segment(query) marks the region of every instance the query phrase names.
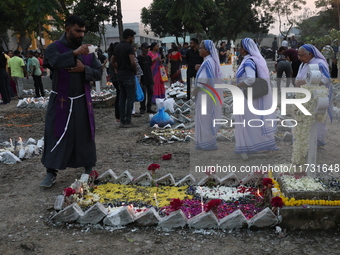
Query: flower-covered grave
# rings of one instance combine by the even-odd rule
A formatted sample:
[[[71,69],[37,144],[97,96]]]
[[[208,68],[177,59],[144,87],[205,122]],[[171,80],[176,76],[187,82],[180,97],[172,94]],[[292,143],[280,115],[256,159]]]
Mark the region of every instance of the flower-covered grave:
[[[251,175],[239,181],[235,174],[230,174],[221,179],[213,173],[198,181],[190,174],[176,182],[171,173],[159,178],[155,178],[156,165],[150,171],[134,179],[127,170],[118,176],[110,169],[98,177],[96,172],[90,175],[83,174],[80,180],[76,180],[72,185],[64,190],[64,194],[57,197],[55,204],[56,213],[51,217],[52,221],[61,222],[77,222],[83,224],[101,224],[111,226],[123,226],[131,223],[142,226],[156,226],[167,229],[188,226],[194,228],[211,228],[232,229],[246,227],[271,227],[276,225],[280,222],[279,209],[284,204],[280,197],[272,197],[271,189],[273,185],[272,180],[261,175]]]

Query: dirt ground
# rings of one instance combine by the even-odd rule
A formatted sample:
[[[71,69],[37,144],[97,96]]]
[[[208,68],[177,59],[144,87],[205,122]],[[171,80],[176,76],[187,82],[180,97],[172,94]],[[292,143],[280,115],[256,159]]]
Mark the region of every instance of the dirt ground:
[[[0,254],[6,255],[37,254],[65,255],[78,254],[186,254],[190,252],[196,254],[337,254],[340,248],[338,233],[320,231],[288,232],[281,234],[275,233],[275,229],[252,231],[245,229],[231,232],[221,231],[199,231],[183,229],[166,232],[153,228],[137,228],[131,225],[121,229],[103,229],[77,225],[69,225],[57,226],[49,224],[47,220],[53,211],[53,205],[56,197],[77,178],[81,176],[83,169],[68,169],[59,173],[56,183],[49,189],[40,188],[39,184],[45,175],[45,170],[40,161],[41,157],[37,156],[13,165],[0,164]],[[100,174],[111,168],[117,175],[128,169],[135,178],[147,171],[147,166],[152,163],[160,164],[161,168],[158,174],[162,176],[171,172],[177,180],[188,174],[190,165],[190,143],[177,142],[170,144],[151,144],[139,142],[146,134],[150,134],[151,129],[148,125],[148,115],[133,119],[138,128],[118,128],[118,124],[114,122],[114,108],[95,109],[97,158],[96,169]],[[17,100],[13,100],[9,105],[0,105],[0,142],[21,137],[24,141],[30,138],[39,139],[43,136],[45,113],[45,109],[16,109]],[[278,153],[268,156],[252,156],[249,161],[243,161],[240,156],[234,154],[234,142],[220,142],[219,147],[224,153],[223,161],[235,165],[245,165],[265,163],[290,163],[292,145],[288,142],[277,143],[280,149]],[[327,145],[324,150],[318,151],[318,163],[339,164],[339,122],[335,121],[332,125],[328,125]],[[162,161],[161,156],[172,152],[173,158],[167,161]],[[203,153],[205,157],[212,155]]]

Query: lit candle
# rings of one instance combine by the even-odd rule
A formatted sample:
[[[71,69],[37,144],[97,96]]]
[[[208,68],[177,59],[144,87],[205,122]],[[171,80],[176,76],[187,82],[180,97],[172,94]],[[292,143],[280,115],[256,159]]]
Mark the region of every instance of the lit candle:
[[[156,201],[156,206],[158,209],[158,202],[156,193],[154,193],[155,203]]]
[[[204,205],[202,201],[201,203],[201,207],[202,213],[204,210]]]
[[[23,144],[22,139],[23,138],[19,137],[19,142],[18,142],[20,145],[20,149],[23,149]]]
[[[201,202],[202,205],[203,203],[203,191],[201,186],[199,186],[200,190]]]
[[[260,194],[260,192],[258,188],[257,195],[262,198],[263,198]]]

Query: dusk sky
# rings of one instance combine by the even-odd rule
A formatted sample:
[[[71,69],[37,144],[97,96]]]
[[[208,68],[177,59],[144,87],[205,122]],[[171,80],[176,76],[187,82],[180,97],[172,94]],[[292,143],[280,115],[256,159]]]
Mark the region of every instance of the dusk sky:
[[[123,22],[125,23],[140,22],[140,17],[141,9],[144,7],[149,7],[152,2],[152,0],[121,0],[123,16]],[[315,3],[314,5],[315,0],[306,0],[307,4],[305,7],[307,7],[311,9],[311,10],[315,10]],[[275,29],[270,31],[271,32],[277,31],[279,30]]]

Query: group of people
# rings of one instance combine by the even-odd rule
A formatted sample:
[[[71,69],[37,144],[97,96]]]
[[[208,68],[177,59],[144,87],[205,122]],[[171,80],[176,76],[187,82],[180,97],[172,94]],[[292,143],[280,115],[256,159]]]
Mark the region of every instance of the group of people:
[[[195,126],[196,149],[203,150],[217,150],[217,132],[219,127],[213,120],[221,118],[222,105],[215,103],[213,98],[206,96],[203,103],[201,94],[207,94],[207,91],[216,92],[222,98],[222,90],[214,87],[221,82],[221,76],[218,53],[210,40],[204,40],[200,46],[200,55],[204,57],[204,61],[200,67],[197,74],[195,86],[196,101],[196,108],[201,109],[204,102],[206,114],[202,114],[197,110],[195,118],[196,128]],[[271,152],[278,150],[275,140],[274,135],[276,131],[276,125],[270,125],[266,124],[265,119],[275,119],[275,112],[265,116],[254,114],[248,105],[248,100],[244,100],[244,115],[235,115],[235,138],[236,142],[235,147],[235,153],[242,154],[244,153]],[[241,41],[240,54],[244,57],[236,73],[236,86],[244,91],[255,83],[257,78],[262,78],[267,82],[268,90],[267,94],[256,99],[252,99],[253,108],[260,110],[267,110],[271,108],[273,99],[268,67],[255,42],[251,38],[246,38]],[[281,47],[280,52],[293,62],[297,61],[294,65],[294,74],[296,78],[294,82],[295,86],[299,87],[306,84],[308,68],[309,64],[318,64],[322,77],[320,85],[326,86],[329,90],[329,102],[328,115],[332,121],[332,86],[327,62],[325,58],[315,46],[307,44],[301,46],[298,50]],[[325,145],[326,126],[326,121],[318,124],[318,130],[317,145],[321,146]],[[255,126],[253,125],[239,125],[255,119],[262,120],[264,125]],[[297,64],[300,61],[301,65]]]
[[[23,81],[26,76],[27,80],[30,74],[33,78],[35,90],[35,96],[36,98],[44,96],[44,90],[41,76],[45,74],[45,70],[43,66],[43,56],[39,52],[30,50],[24,55],[18,50],[5,52],[2,46],[0,46],[0,50],[1,54],[0,59],[0,94],[4,105],[10,103],[11,99],[17,96],[18,100],[23,98]]]
[[[70,16],[66,21],[65,27],[66,31],[61,39],[48,46],[46,50],[45,63],[52,72],[52,91],[47,111],[44,137],[45,141],[42,163],[46,168],[46,176],[40,185],[44,187],[49,187],[55,182],[58,171],[69,167],[85,167],[85,173],[91,174],[96,162],[96,152],[94,138],[94,119],[90,93],[91,88],[90,81],[97,81],[101,79],[103,70],[100,62],[94,54],[89,54],[89,46],[82,43],[85,31],[85,25],[83,20],[76,16]],[[119,43],[114,43],[109,51],[112,79],[119,90],[119,113],[120,127],[132,127],[131,118],[136,91],[136,80],[140,81],[148,95],[146,110],[150,112],[150,107],[155,98],[164,96],[164,84],[161,79],[159,70],[162,60],[157,42],[150,45],[146,43],[141,44],[142,53],[136,57],[133,45],[135,32],[129,28],[123,31],[123,40]],[[186,53],[188,68],[188,82],[191,77],[195,77],[193,93],[196,105],[195,126],[196,150],[214,150],[218,149],[216,139],[219,126],[213,124],[215,119],[220,119],[222,112],[222,104],[218,104],[210,97],[203,95],[211,91],[219,98],[223,98],[223,91],[215,85],[221,83],[222,76],[220,68],[219,53],[211,40],[205,40],[200,43],[193,37],[190,42],[190,48]],[[254,41],[248,37],[241,41],[240,52],[243,59],[237,71],[235,85],[243,91],[254,84],[258,76],[267,82],[268,93],[262,97],[252,100],[254,109],[263,110],[271,108],[272,102],[272,93],[267,64]],[[254,153],[262,151],[271,152],[278,150],[274,136],[277,126],[264,124],[260,126],[251,126],[235,125],[235,153]],[[318,64],[322,75],[322,82],[330,91],[330,102],[332,88],[329,79],[329,72],[327,63],[321,53],[313,45],[304,45],[298,49],[298,57],[303,64],[299,67],[296,79],[296,86],[300,86],[306,83],[308,64]],[[246,123],[252,119],[264,119],[265,117],[253,113],[248,107],[247,98],[244,102],[244,115],[235,115],[235,123]],[[318,143],[324,145],[325,123],[321,123],[319,128]],[[267,118],[276,119],[272,112]],[[200,108],[205,108],[206,114],[201,113]],[[142,74],[137,70],[140,67]],[[189,84],[188,95],[191,89]]]

